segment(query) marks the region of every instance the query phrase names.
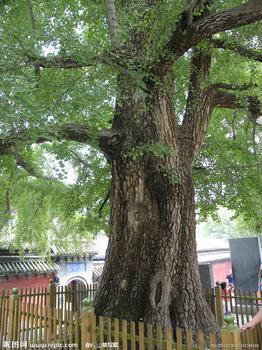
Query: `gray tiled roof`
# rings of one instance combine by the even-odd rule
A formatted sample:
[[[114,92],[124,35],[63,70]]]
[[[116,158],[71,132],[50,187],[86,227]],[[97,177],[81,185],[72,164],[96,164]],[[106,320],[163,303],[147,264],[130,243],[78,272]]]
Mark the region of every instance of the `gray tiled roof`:
[[[1,261],[0,259],[0,275],[3,276],[13,274],[39,273],[56,272],[59,268],[59,266],[53,262],[49,262],[42,260],[28,260],[18,261]]]
[[[93,274],[97,277],[98,277],[102,275],[104,265],[99,265],[95,266],[94,264],[93,270]]]
[[[84,241],[82,241],[81,244],[77,244],[73,242],[66,242],[65,244],[55,243],[52,247],[53,254],[57,256],[91,256],[96,254],[92,242]]]

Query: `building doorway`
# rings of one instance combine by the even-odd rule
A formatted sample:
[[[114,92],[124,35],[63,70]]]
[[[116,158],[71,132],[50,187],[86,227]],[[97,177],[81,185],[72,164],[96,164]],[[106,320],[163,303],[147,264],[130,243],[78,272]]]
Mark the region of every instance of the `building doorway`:
[[[68,281],[66,287],[67,285],[67,302],[69,303],[69,307],[72,311],[76,311],[81,310],[83,300],[88,297],[89,291],[88,285],[84,279],[80,278],[73,278]]]

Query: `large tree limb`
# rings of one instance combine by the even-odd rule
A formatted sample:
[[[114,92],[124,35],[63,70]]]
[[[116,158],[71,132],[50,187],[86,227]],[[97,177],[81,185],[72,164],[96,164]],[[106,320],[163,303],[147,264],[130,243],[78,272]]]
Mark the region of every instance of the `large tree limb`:
[[[206,109],[209,105],[209,99],[205,99],[204,88],[205,82],[208,77],[211,64],[211,54],[210,50],[198,48],[194,47],[191,59],[189,86],[186,106],[186,110],[184,116],[182,126],[183,134],[187,133],[186,138],[189,143],[197,144],[200,143],[197,139],[199,134],[195,131],[199,129],[199,125],[202,119],[201,114],[206,113]],[[195,11],[194,10],[198,4],[198,0],[195,0],[188,5],[192,12]],[[200,18],[202,18],[208,15],[209,11],[208,7],[201,13]],[[190,145],[191,150],[196,147]],[[210,3],[206,0],[205,4],[207,5]],[[193,22],[193,13],[191,12],[192,20]]]
[[[40,131],[36,129],[28,129],[22,130],[16,133],[13,133],[0,141],[0,155],[6,155],[11,154],[14,147],[18,144],[30,145],[31,144],[40,144],[46,142],[50,142],[56,140],[61,140],[76,141],[82,143],[87,143],[91,138],[90,134],[90,130],[86,127],[81,124],[67,124],[63,126],[53,125],[47,126],[46,130]]]
[[[219,39],[211,39],[210,42],[215,48],[225,49],[226,50],[230,50],[238,54],[253,60],[257,61],[262,62],[262,53],[253,49],[246,48],[245,46],[240,45],[236,43],[226,41]]]
[[[241,5],[218,13],[205,16],[200,16],[200,19],[193,21],[193,13],[191,9],[187,16],[187,21],[185,21],[185,10],[181,15],[180,21],[176,25],[175,29],[163,49],[161,55],[160,59],[155,65],[155,70],[164,73],[168,70],[176,58],[180,57],[188,50],[204,39],[208,38],[214,34],[256,22],[262,19],[262,0],[251,0]]]
[[[110,61],[104,56],[92,58],[83,62],[79,62],[72,58],[66,58],[62,56],[55,56],[51,57],[37,56],[27,55],[27,58],[24,63],[22,63],[16,67],[9,69],[1,68],[0,71],[3,73],[14,70],[19,70],[25,68],[29,66],[33,66],[38,73],[41,68],[53,68],[70,69],[90,67],[100,63],[107,63]]]
[[[39,131],[39,133],[37,129],[26,129],[16,133],[13,133],[4,139],[0,141],[0,155],[5,155],[10,153],[14,147],[18,144],[28,145],[33,144],[38,144],[46,142],[50,142],[56,140],[62,140],[75,141],[85,143],[90,139],[90,132],[88,128],[82,125],[78,124],[67,124],[61,127],[54,125],[47,126],[46,131]]]
[[[38,129],[27,129],[11,134],[0,141],[0,156],[9,155],[11,154],[18,144],[26,145],[39,144],[47,142],[51,142],[56,140],[61,141],[74,141],[79,143],[88,144],[94,138],[89,128],[81,124],[76,124],[72,123],[61,126],[54,124],[47,125],[46,129],[41,131]],[[117,151],[121,152],[121,148],[119,146],[123,139],[123,135],[118,131],[111,129],[102,129],[97,137],[100,148],[107,157],[109,161],[112,154],[116,154]]]
[[[261,116],[262,111],[261,110],[261,106],[260,102],[258,98],[254,96],[242,96],[240,97],[232,93],[226,92],[219,90],[215,93],[214,98],[214,107],[219,107],[233,109],[240,109],[247,108],[250,113],[252,120],[255,121],[260,116]]]
[[[211,53],[207,50],[195,48],[191,60],[191,69],[186,109],[183,121],[183,126],[192,134],[194,128],[196,128],[197,118],[201,109],[202,111],[204,107],[203,103],[204,101],[203,94],[203,86],[205,83],[205,81],[208,77],[211,64]]]
[[[31,53],[25,52],[25,62],[20,64],[17,68],[16,66],[15,69],[22,69],[29,66],[32,66],[38,69],[43,68],[52,68],[71,69],[80,68],[91,67],[98,64],[107,64],[113,66],[117,68],[118,66],[123,69],[123,65],[117,61],[121,60],[121,53],[111,51],[113,52],[106,52],[102,54],[93,57],[87,58],[83,61],[79,61],[74,58],[70,57],[65,57],[60,55],[54,56],[47,56],[49,57],[41,56],[36,56]],[[0,69],[0,72],[5,72],[5,69]]]
[[[245,25],[253,23],[262,19],[262,4],[261,0],[251,0],[237,7],[226,10],[216,14],[212,14],[209,16],[202,19],[195,23],[194,27],[196,31],[196,36],[202,39],[214,34],[220,32],[236,28]]]
[[[146,87],[144,83],[139,77],[136,73],[129,69],[127,64],[129,57],[125,52],[117,50],[119,51],[112,51],[96,57],[91,58],[88,60],[79,62],[72,58],[68,58],[61,56],[46,57],[42,56],[37,56],[27,55],[27,58],[25,62],[14,68],[13,70],[22,69],[29,66],[33,66],[36,72],[40,73],[40,68],[53,69],[57,68],[60,69],[71,69],[91,67],[98,64],[106,64],[114,68],[124,75],[130,77],[130,83],[138,85],[143,90],[147,92]],[[0,72],[5,72],[12,71],[13,69],[1,69],[0,67]]]
[[[249,118],[254,122],[256,122],[257,118],[261,116],[262,112],[261,107],[261,103],[257,97],[241,93],[240,96],[232,92],[224,91],[225,90],[236,90],[236,86],[223,83],[216,83],[211,85],[207,88],[199,92],[198,99],[195,103],[196,103],[195,107],[193,111],[193,115],[191,115],[191,110],[188,111],[188,115],[185,115],[185,120],[182,126],[181,132],[182,138],[185,134],[186,130],[191,129],[190,134],[186,136],[193,141],[193,148],[196,155],[202,144],[213,112],[216,107],[232,109],[247,109],[249,112]],[[242,90],[240,86],[238,91],[245,90],[247,86],[243,85]],[[188,123],[192,127],[188,129]]]

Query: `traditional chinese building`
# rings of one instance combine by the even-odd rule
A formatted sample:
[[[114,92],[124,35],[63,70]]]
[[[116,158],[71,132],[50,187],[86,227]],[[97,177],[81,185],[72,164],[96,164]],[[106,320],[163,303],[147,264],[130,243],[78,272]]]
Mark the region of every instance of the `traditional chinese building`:
[[[36,255],[25,252],[25,254],[22,258],[17,251],[12,252],[7,249],[0,249],[0,293],[5,289],[20,288],[35,288],[46,287],[51,279],[54,279],[59,267],[56,263],[52,261],[48,261]]]
[[[51,249],[52,253],[52,258],[55,263],[60,267],[56,276],[57,284],[62,286],[75,285],[79,285],[86,286],[89,284],[93,283],[93,257],[96,253],[93,244],[87,241],[83,240],[80,245],[72,242],[68,242],[65,244],[54,244]]]
[[[229,244],[228,240],[217,239],[212,237],[198,237],[197,242],[197,251],[198,259],[200,274],[201,279],[203,288],[207,289],[214,286],[217,281],[221,282],[226,281],[227,276],[231,273],[232,268],[231,263]]]

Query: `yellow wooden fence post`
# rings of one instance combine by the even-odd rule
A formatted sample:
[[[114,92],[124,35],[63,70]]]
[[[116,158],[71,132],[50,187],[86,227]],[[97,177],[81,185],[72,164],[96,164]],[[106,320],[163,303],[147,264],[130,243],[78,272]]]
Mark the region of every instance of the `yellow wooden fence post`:
[[[222,327],[224,324],[224,310],[222,296],[222,290],[220,286],[216,286],[215,289],[215,296],[216,314],[216,318],[219,326]]]
[[[47,307],[54,309],[56,306],[56,286],[55,284],[51,279],[48,285],[48,289],[47,302]]]
[[[82,301],[83,307],[81,311],[81,350],[85,350],[86,348],[93,349],[95,348],[96,338],[96,318],[93,311],[93,308],[91,300],[87,298],[86,298]]]
[[[81,311],[81,350],[90,349],[92,349],[93,348],[92,343],[93,340],[95,344],[95,339],[93,339],[94,337],[92,333],[93,326],[92,322],[94,318],[94,314],[87,310],[83,309]]]
[[[7,328],[8,334],[8,338],[7,336],[8,341],[17,341],[18,339],[18,302],[19,297],[17,288],[12,288],[12,293],[9,298],[9,311]]]
[[[81,310],[81,349],[85,350],[87,341],[86,335],[87,321],[87,311],[85,310]]]
[[[225,329],[221,329],[222,345],[222,350],[228,350],[229,348],[232,350],[241,350],[242,348],[242,344],[241,340],[240,331],[239,329],[231,329],[233,330]]]
[[[47,304],[48,322],[48,326],[47,339],[50,344],[53,336],[54,327],[53,326],[54,311],[56,306],[56,296],[55,291],[56,293],[56,287],[54,281],[51,280],[48,285],[47,292]]]

